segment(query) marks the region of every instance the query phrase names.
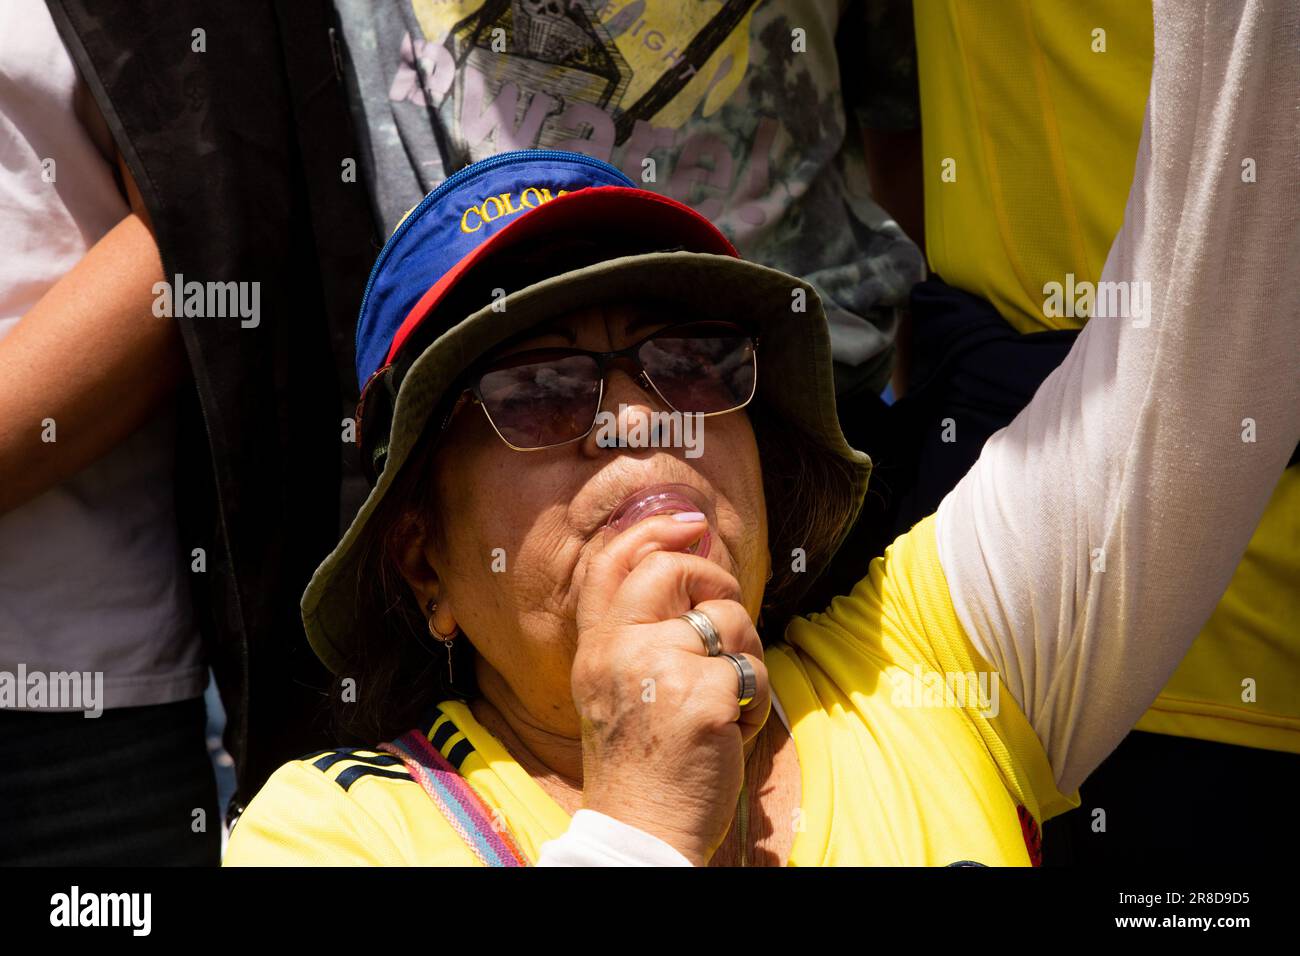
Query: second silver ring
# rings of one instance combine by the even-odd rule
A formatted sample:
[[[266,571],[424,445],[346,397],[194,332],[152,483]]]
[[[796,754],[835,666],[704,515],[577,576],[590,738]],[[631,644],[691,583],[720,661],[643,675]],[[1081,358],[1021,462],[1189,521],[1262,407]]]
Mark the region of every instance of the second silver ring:
[[[709,617],[704,613],[696,609],[691,609],[679,616],[693,627],[703,642],[708,657],[715,657],[721,655],[721,638]]]
[[[757,676],[753,665],[743,656],[724,652],[721,656],[728,658],[736,669],[738,681],[737,701],[741,709],[745,709],[752,704],[757,692]]]

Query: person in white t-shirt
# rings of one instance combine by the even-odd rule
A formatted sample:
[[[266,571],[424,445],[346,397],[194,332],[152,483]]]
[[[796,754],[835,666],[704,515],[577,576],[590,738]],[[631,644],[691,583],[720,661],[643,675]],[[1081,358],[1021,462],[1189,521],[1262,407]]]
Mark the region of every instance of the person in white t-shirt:
[[[176,443],[173,395],[187,368],[176,323],[155,316],[153,285],[164,277],[159,251],[140,197],[41,0],[11,0],[0,7],[0,372],[0,767],[0,864],[216,864],[221,846],[215,788],[204,735],[207,670],[191,610],[188,573],[177,538],[172,476]]]

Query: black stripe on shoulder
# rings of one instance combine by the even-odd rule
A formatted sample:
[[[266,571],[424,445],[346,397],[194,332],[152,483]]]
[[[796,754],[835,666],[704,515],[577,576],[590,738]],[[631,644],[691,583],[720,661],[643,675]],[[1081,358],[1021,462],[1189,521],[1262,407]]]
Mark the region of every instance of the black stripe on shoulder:
[[[454,735],[459,732],[459,728],[455,724],[450,717],[446,717],[437,727],[433,734],[429,739],[435,748],[441,751],[448,740]]]
[[[427,735],[435,748],[441,753],[449,740],[461,731],[452,718],[439,707],[433,715],[436,727]],[[458,772],[462,770],[463,763],[475,749],[466,735],[444,755]]]
[[[373,776],[415,782],[408,771],[404,769],[399,771],[382,769],[368,766],[352,766],[341,771],[334,779],[345,791],[349,790],[353,783],[362,777]]]
[[[415,726],[421,729],[427,737],[436,722],[444,716],[444,712],[439,704],[431,704],[423,711],[417,720]]]
[[[312,765],[321,771],[325,771],[341,761],[350,760],[375,766],[383,767],[403,764],[401,760],[394,755],[363,752],[349,749],[328,751],[314,761]]]
[[[462,738],[451,750],[447,757],[448,761],[459,771],[460,771],[464,762],[470,754],[475,751],[468,738]]]

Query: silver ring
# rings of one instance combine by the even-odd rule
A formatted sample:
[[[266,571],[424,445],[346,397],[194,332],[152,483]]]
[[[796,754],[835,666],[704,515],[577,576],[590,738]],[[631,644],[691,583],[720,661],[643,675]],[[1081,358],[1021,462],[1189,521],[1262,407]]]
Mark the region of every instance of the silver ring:
[[[709,616],[696,609],[691,609],[679,616],[693,627],[703,642],[707,656],[716,658],[721,652],[721,639]]]
[[[743,709],[751,704],[756,694],[757,686],[756,672],[748,659],[742,656],[724,652],[721,656],[728,658],[736,668],[738,679],[738,704]]]

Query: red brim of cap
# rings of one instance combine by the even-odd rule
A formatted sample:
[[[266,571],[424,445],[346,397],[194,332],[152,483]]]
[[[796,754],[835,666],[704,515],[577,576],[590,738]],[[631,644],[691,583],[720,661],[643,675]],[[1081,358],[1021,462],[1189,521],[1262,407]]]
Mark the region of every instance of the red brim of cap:
[[[651,242],[682,247],[684,251],[740,256],[734,246],[708,219],[682,203],[650,191],[626,187],[604,186],[583,188],[560,196],[519,216],[484,241],[433,284],[407,314],[392,341],[384,365],[391,365],[408,339],[462,280],[484,259],[520,243],[545,235],[581,231],[589,237],[631,236]]]

